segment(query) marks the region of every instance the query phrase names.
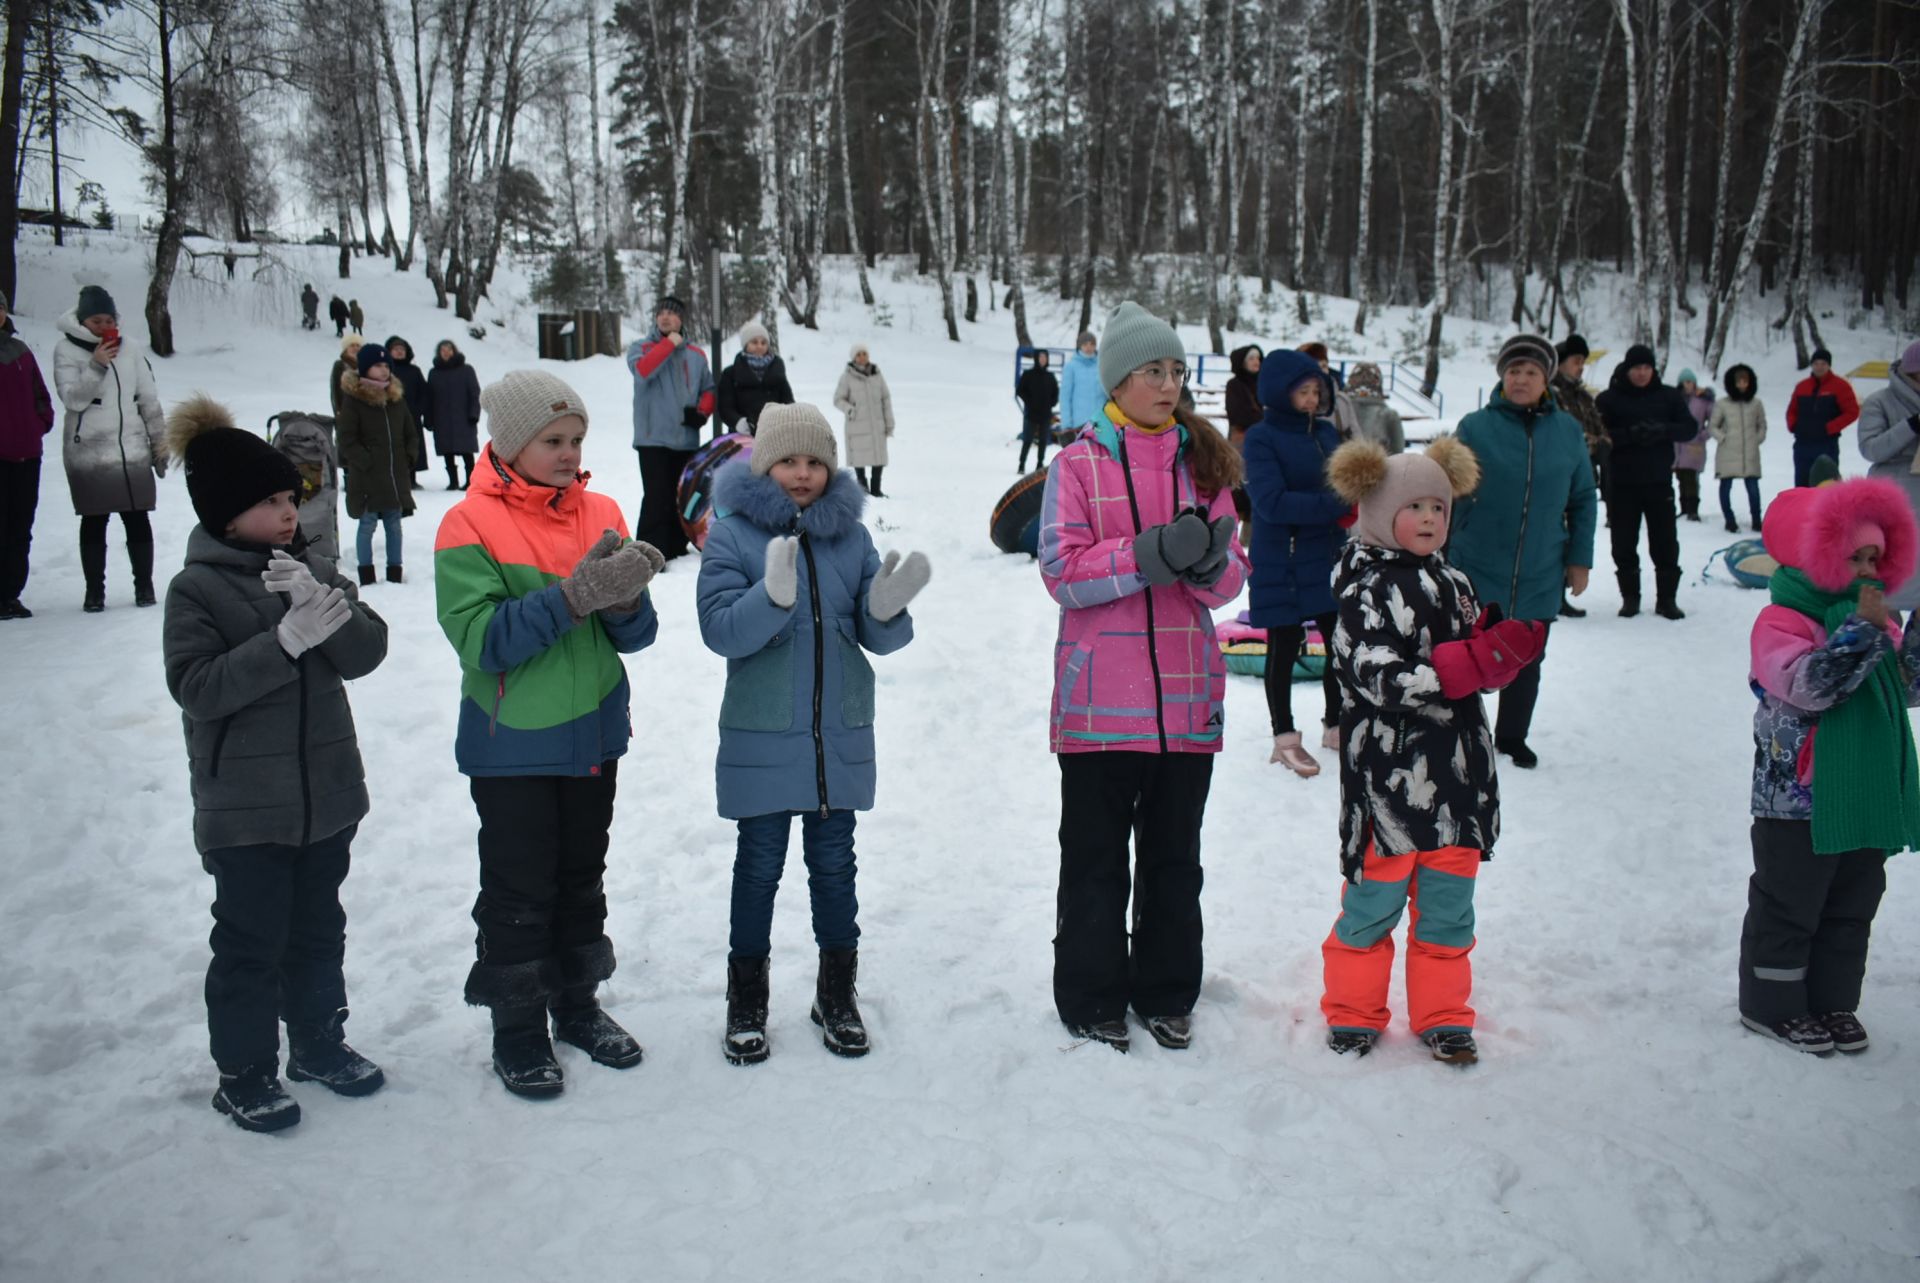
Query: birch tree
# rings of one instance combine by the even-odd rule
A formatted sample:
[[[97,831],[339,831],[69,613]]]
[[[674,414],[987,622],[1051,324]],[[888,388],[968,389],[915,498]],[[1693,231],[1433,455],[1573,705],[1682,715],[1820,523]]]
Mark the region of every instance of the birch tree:
[[[863,303],[871,309],[875,302],[861,245],[855,207],[848,142],[845,64],[845,37],[847,18],[847,0],[837,0],[831,56],[837,108],[837,140],[849,251],[855,260]]]
[[[994,184],[998,253],[1003,265],[1017,343],[1023,347],[1033,346],[1028,326],[1024,289],[1026,228],[1022,203],[1018,198],[1011,104],[1012,62],[1011,0],[996,0],[997,28],[997,59],[995,143],[997,162],[997,180]]]
[[[1653,337],[1647,306],[1647,276],[1643,218],[1636,172],[1636,155],[1638,148],[1638,61],[1636,57],[1635,34],[1631,18],[1631,0],[1614,0],[1615,16],[1621,30],[1625,62],[1626,115],[1622,131],[1623,144],[1619,171],[1622,191],[1627,207],[1632,253],[1632,295],[1631,332],[1634,343],[1646,343]]]
[[[1377,106],[1376,76],[1378,60],[1378,0],[1366,0],[1367,39],[1361,108],[1361,138],[1359,188],[1357,200],[1356,259],[1356,289],[1358,302],[1354,325],[1355,335],[1364,335],[1372,300],[1374,275],[1371,262],[1371,214],[1374,167],[1374,135]],[[1264,223],[1265,207],[1263,198],[1261,218]],[[1532,0],[1528,0],[1529,17],[1532,9]]]

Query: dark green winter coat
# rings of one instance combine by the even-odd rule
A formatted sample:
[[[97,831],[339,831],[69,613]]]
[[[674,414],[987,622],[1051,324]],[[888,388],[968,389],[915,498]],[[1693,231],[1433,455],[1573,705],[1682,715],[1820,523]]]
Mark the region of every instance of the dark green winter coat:
[[[1463,418],[1457,430],[1458,440],[1471,448],[1482,469],[1477,490],[1455,502],[1446,559],[1468,574],[1481,605],[1498,605],[1507,618],[1548,621],[1557,617],[1567,566],[1591,567],[1598,507],[1593,472],[1580,424],[1548,398],[1539,409],[1527,410],[1510,403],[1496,389],[1487,406]]]
[[[355,588],[326,560],[297,541],[295,549],[321,583],[339,587],[355,600],[353,615],[332,637],[297,660],[289,658],[274,632],[289,608],[286,595],[269,591],[260,577],[270,558],[269,547],[227,542],[196,525],[189,536],[185,564],[169,585],[165,604],[163,651],[168,690],[181,707],[189,760],[196,846],[200,852],[256,844],[303,845],[339,832],[367,814],[369,797],[344,682],[368,674],[384,660],[388,625],[357,599]]]
[[[348,517],[357,518],[366,512],[382,512],[398,509],[406,516],[415,510],[410,486],[416,461],[425,461],[420,427],[407,406],[403,384],[394,378],[382,393],[363,381],[355,370],[346,370],[340,377],[341,392],[336,421],[336,441],[341,465],[346,470],[345,489]]]

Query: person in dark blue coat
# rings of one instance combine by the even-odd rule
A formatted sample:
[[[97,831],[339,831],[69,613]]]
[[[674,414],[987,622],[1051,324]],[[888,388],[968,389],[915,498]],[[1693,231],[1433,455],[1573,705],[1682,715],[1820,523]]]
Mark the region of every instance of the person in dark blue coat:
[[[834,432],[816,407],[770,404],[760,415],[751,462],[727,464],[715,480],[715,520],[704,548],[697,589],[698,622],[706,645],[728,659],[716,769],[719,812],[739,824],[731,903],[726,1058],[734,1064],[758,1063],[770,1053],[765,1033],[771,917],[794,816],[800,817],[820,966],[812,1015],[830,1052],[860,1056],[869,1048],[854,993],[858,929],[853,836],[856,811],[871,809],[875,794],[874,675],[865,653],[888,654],[912,641],[913,623],[905,608],[931,574],[923,554],[879,556],[860,517],[867,496],[850,472],[838,471]]]
[[[1266,691],[1274,736],[1273,760],[1307,778],[1321,769],[1293,724],[1290,681],[1310,621],[1325,639],[1332,637],[1336,608],[1331,585],[1333,564],[1346,536],[1340,523],[1350,509],[1327,485],[1324,465],[1341,440],[1333,423],[1317,414],[1331,406],[1333,388],[1316,361],[1301,352],[1275,351],[1259,370],[1258,393],[1264,415],[1245,436],[1246,488],[1252,511],[1251,624],[1268,629]],[[1329,664],[1321,678],[1325,699],[1322,747],[1339,748],[1340,693]]]

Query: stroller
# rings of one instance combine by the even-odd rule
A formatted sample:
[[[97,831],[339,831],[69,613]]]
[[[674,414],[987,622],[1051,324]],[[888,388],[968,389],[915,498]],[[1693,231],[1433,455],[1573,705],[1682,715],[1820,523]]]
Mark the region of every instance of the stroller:
[[[269,443],[294,462],[303,482],[297,498],[300,527],[311,548],[337,563],[340,555],[338,519],[338,464],[334,436],[335,421],[333,416],[286,410],[271,417],[267,422]]]

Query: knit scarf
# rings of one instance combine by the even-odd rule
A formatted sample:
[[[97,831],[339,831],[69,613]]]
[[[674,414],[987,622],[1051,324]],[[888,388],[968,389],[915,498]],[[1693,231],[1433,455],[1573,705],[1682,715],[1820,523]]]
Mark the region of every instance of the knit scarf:
[[[361,382],[378,391],[384,392],[389,386],[391,382],[391,374],[384,376],[377,376],[370,370],[367,374],[359,375]]]
[[[759,355],[749,353],[743,354],[749,366],[757,372],[765,370],[774,358],[774,354],[770,351]]]
[[[1130,426],[1148,435],[1157,435],[1176,425],[1178,418],[1171,417],[1165,422],[1155,426],[1151,426],[1135,423],[1128,419],[1120,409],[1117,402],[1109,401],[1105,407],[1105,412],[1109,420],[1117,426],[1122,427]]]
[[[1878,849],[1893,853],[1920,846],[1920,768],[1906,706],[1906,685],[1896,653],[1885,653],[1853,694],[1819,715],[1813,770],[1813,849],[1820,854],[1837,854],[1862,849]],[[1862,580],[1837,593],[1821,590],[1798,568],[1783,566],[1770,577],[1771,600],[1820,623],[1831,636],[1856,612]]]

